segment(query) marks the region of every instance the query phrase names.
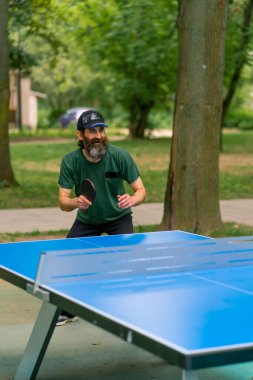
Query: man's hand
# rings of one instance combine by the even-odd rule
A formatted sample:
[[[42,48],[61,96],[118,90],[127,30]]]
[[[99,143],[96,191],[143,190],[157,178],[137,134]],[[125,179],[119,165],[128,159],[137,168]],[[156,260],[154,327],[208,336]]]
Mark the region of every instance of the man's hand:
[[[59,192],[59,203],[61,210],[69,212],[75,209],[79,208],[83,210],[84,211],[86,211],[91,204],[92,204],[87,198],[82,195],[78,196],[80,197],[71,198],[71,190],[69,189],[65,189],[60,187]]]
[[[122,195],[117,195],[119,209],[120,208],[125,209],[137,206],[142,203],[146,196],[146,191],[140,177],[138,177],[138,179],[134,182],[129,185],[132,189],[134,193],[132,196],[127,193]]]
[[[92,204],[87,198],[82,195],[80,195],[77,199],[78,208],[83,209],[81,210],[86,211]]]
[[[132,196],[126,193],[127,194],[119,195],[117,196],[118,200],[118,204],[119,208],[126,209],[134,206],[135,204],[135,200],[134,195]]]

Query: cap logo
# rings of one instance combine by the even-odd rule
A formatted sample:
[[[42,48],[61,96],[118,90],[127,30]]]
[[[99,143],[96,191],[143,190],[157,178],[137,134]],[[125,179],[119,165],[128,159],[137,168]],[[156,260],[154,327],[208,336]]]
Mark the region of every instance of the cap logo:
[[[90,115],[84,116],[83,115],[82,121],[84,125],[90,122],[90,121],[97,120],[102,120],[100,116],[101,115],[99,115],[95,113],[91,113]]]
[[[92,120],[100,119],[100,116],[94,113],[92,113],[90,117],[91,117],[91,121]]]

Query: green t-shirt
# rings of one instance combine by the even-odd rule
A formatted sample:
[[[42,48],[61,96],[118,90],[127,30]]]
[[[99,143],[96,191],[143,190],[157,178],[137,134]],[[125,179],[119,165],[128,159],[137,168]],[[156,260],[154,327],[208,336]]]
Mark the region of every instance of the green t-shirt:
[[[97,163],[93,163],[87,160],[80,148],[66,155],[62,160],[58,184],[63,188],[70,189],[74,188],[76,196],[80,196],[80,187],[82,180],[89,179],[93,182],[96,188],[96,198],[93,204],[84,212],[79,209],[77,213],[77,220],[96,225],[115,220],[124,215],[131,213],[131,209],[122,209],[118,207],[117,195],[121,195],[125,193],[124,184],[124,180],[130,184],[137,180],[140,175],[138,168],[128,152],[118,147],[109,144],[107,154]]]

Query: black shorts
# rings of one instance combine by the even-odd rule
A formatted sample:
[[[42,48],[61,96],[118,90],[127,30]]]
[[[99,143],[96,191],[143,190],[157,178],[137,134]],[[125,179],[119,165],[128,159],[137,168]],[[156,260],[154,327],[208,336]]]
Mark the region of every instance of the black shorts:
[[[84,223],[76,219],[70,230],[67,235],[67,238],[81,237],[94,236],[99,236],[105,233],[109,235],[125,234],[129,234],[133,233],[133,228],[132,217],[131,213],[123,216],[116,220],[98,225]]]

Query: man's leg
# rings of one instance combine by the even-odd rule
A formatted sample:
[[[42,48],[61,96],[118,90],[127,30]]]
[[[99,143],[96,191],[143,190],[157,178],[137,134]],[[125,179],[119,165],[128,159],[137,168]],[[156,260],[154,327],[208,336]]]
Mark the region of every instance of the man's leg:
[[[128,214],[116,220],[109,223],[104,224],[104,232],[108,233],[109,235],[128,234],[132,234],[133,232],[133,228],[132,215],[130,214]]]
[[[76,219],[73,224],[66,237],[69,238],[85,237],[92,236],[99,236],[101,235],[101,231],[100,226],[89,224],[83,223]]]

